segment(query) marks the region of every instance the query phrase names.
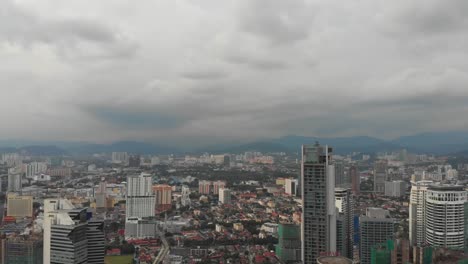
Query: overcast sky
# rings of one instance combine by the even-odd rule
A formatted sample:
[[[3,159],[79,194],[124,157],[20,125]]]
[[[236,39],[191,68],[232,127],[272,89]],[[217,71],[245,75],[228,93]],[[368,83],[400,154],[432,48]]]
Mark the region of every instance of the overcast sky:
[[[365,135],[390,138],[421,132],[459,130],[468,127],[468,0],[361,0],[349,1],[327,0],[98,0],[0,0],[0,138],[9,139],[110,141],[124,139],[193,144],[234,141],[249,141],[292,134],[316,136],[342,136]]]

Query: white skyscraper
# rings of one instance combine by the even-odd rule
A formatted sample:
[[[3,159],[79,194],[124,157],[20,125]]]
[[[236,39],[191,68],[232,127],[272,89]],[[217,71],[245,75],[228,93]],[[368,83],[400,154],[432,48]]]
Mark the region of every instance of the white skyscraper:
[[[335,188],[335,205],[337,209],[338,213],[337,218],[337,251],[341,253],[341,255],[353,259],[353,239],[354,225],[353,221],[354,211],[354,205],[353,198],[350,188]]]
[[[426,192],[429,185],[433,183],[432,181],[417,181],[412,183],[411,194],[410,194],[409,217],[409,234],[410,244],[413,246],[421,246],[425,241],[425,212]]]
[[[23,169],[26,175],[26,178],[33,178],[33,176],[43,173],[45,173],[47,170],[47,163],[43,162],[32,162],[28,164],[23,164]]]
[[[191,205],[190,192],[190,188],[188,186],[184,185],[182,186],[181,197],[181,202],[182,206],[189,206]]]
[[[302,257],[303,263],[315,263],[320,254],[326,252],[336,252],[336,218],[335,195],[334,189],[335,185],[335,181],[334,168],[331,157],[332,149],[327,146],[321,146],[317,143],[314,145],[306,145],[302,146],[301,183],[301,190],[303,202],[303,213],[301,225]]]
[[[405,195],[406,189],[406,182],[400,180],[398,181],[385,181],[385,195],[387,196],[396,197],[400,197]]]
[[[143,173],[141,175],[129,176],[127,178],[127,187],[126,210],[126,218],[135,217],[149,217],[155,215],[155,196],[152,189],[152,175]]]
[[[119,164],[127,164],[129,161],[129,156],[127,152],[112,152],[112,163]]]
[[[465,216],[464,207],[467,200],[467,192],[463,186],[453,185],[431,185],[427,190],[425,207],[426,213],[426,235],[425,239],[427,244],[436,247],[440,247],[456,249],[463,249],[465,244],[464,238],[465,234]]]

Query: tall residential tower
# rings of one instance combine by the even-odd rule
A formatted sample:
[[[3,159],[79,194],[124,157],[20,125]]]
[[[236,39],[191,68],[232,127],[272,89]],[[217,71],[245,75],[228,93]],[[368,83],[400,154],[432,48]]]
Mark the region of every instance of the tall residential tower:
[[[317,143],[314,145],[302,145],[302,151],[301,174],[301,192],[303,200],[303,214],[301,226],[302,254],[302,261],[305,263],[315,263],[321,253],[336,251],[336,219],[335,196],[334,188],[335,186],[335,178],[331,155],[332,149],[327,146],[322,146]]]

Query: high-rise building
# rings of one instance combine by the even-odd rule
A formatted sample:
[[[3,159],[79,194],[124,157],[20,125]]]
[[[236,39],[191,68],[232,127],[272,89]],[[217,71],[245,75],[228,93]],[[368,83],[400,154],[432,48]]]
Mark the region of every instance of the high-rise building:
[[[231,193],[230,189],[224,188],[220,188],[219,191],[219,202],[222,204],[229,204],[231,201]]]
[[[335,181],[334,168],[331,155],[332,149],[327,146],[322,146],[317,143],[314,145],[303,145],[302,150],[301,173],[301,191],[303,202],[303,213],[301,225],[302,259],[303,263],[315,263],[322,252],[336,252],[336,218],[335,197],[334,193]]]
[[[104,180],[100,182],[98,188],[95,193],[96,207],[97,208],[106,208],[107,206],[107,184]]]
[[[335,167],[335,187],[346,187],[345,176],[345,166],[343,162],[341,161],[335,161],[334,165]]]
[[[12,216],[16,218],[28,217],[32,217],[33,215],[33,197],[31,196],[19,196],[15,193],[9,193],[7,196],[7,214],[8,216]]]
[[[128,166],[131,167],[140,167],[141,159],[140,155],[131,155],[128,159]]]
[[[225,188],[226,184],[226,183],[227,182],[223,181],[217,180],[219,181],[215,181],[211,184],[213,184],[213,194],[215,195],[219,194],[219,189],[221,188]]]
[[[22,157],[17,153],[5,153],[7,154],[2,154],[2,158],[3,164],[5,164],[9,167],[14,167],[23,165],[22,164]]]
[[[353,221],[354,211],[354,205],[351,192],[351,189],[343,188],[335,188],[335,205],[338,211],[337,222],[337,251],[343,256],[353,259],[353,235],[354,225]]]
[[[38,236],[28,235],[22,235],[20,236],[7,238],[5,242],[4,262],[1,263],[12,264],[43,264],[43,244],[42,237]]]
[[[161,185],[157,185],[153,186],[153,191],[156,199],[155,204],[156,202],[156,211],[159,212],[170,210],[172,206],[172,187],[166,184],[159,184]]]
[[[394,231],[394,226],[395,220],[389,217],[389,212],[381,208],[367,208],[366,214],[367,215],[359,218],[360,232],[360,256],[361,264],[371,264],[371,250],[372,246],[376,245],[381,244],[389,240],[393,239]]]
[[[405,195],[406,191],[406,182],[400,180],[398,181],[385,181],[385,195],[387,196],[396,197],[400,197]]]
[[[129,156],[127,152],[112,152],[112,163],[117,164],[128,164],[129,158]]]
[[[360,177],[359,172],[356,166],[355,165],[351,165],[348,172],[351,182],[352,193],[355,195],[359,195],[360,191]]]
[[[425,242],[425,228],[426,216],[425,212],[426,194],[427,189],[429,185],[433,183],[432,181],[418,181],[416,182],[412,182],[410,197],[409,212],[409,234],[410,244],[413,246],[422,246]]]
[[[157,232],[157,222],[153,219],[143,219],[136,217],[132,218],[128,218],[125,224],[125,236],[127,239],[131,238],[135,239],[136,238],[151,238],[156,236]]]
[[[202,194],[210,194],[211,190],[212,182],[210,181],[203,180],[199,181],[199,193]]]
[[[22,188],[22,174],[20,170],[16,168],[10,168],[8,171],[8,192],[21,192]]]
[[[181,191],[181,205],[184,206],[189,206],[191,205],[190,192],[190,188],[188,186],[184,185],[183,184]]]
[[[105,238],[103,231],[103,222],[95,220],[88,221],[87,208],[74,208],[72,204],[66,199],[46,199],[44,202],[44,236],[43,263],[63,264],[76,263],[91,263],[95,264],[104,262]]]
[[[284,187],[285,185],[285,193],[292,196],[296,196],[298,191],[298,180],[296,179],[287,178],[283,181],[285,182]]]
[[[275,248],[275,252],[279,259],[283,262],[292,262],[301,260],[301,231],[300,226],[292,223],[280,223],[278,226],[278,243]]]
[[[142,173],[138,175],[127,176],[127,186],[126,209],[126,217],[150,217],[155,215],[155,196],[152,189],[152,176],[149,174]]]
[[[455,249],[464,249],[465,237],[465,204],[467,201],[467,193],[463,186],[453,185],[430,185],[426,192],[425,212],[426,216],[425,240],[428,245],[436,247],[445,247]]]
[[[411,248],[408,240],[402,239],[397,239],[393,241],[392,242],[393,249],[391,252],[391,263],[394,264],[405,264],[410,263],[410,248]]]
[[[47,163],[45,162],[32,162],[28,164],[23,164],[23,170],[26,176],[26,178],[31,178],[36,175],[43,173],[45,173],[47,170]]]
[[[387,169],[387,161],[378,161],[375,163],[374,170],[374,192],[383,194],[385,191],[385,182],[387,179],[388,174]]]
[[[105,242],[104,223],[102,220],[91,219],[87,224],[87,231],[86,236],[88,243],[88,264],[100,264],[104,263],[105,249]]]

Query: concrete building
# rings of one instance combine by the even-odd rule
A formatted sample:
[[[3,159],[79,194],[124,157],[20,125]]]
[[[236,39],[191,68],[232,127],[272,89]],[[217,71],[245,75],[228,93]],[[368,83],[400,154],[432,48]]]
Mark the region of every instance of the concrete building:
[[[9,193],[7,196],[7,216],[12,216],[16,218],[31,217],[33,216],[33,197],[31,196],[19,196],[15,193]]]
[[[8,171],[8,192],[21,192],[22,188],[22,172],[17,168],[10,168]]]
[[[337,250],[340,254],[342,256],[353,259],[353,235],[354,225],[353,221],[354,215],[354,203],[352,198],[351,189],[339,188],[335,188],[335,205],[337,209],[338,213],[337,218],[337,240]]]
[[[425,240],[427,244],[436,247],[445,247],[453,249],[464,249],[465,244],[465,204],[467,201],[467,192],[463,186],[451,185],[430,185],[426,192],[426,201],[425,205],[426,221]]]
[[[348,172],[349,176],[351,180],[351,185],[352,193],[355,195],[359,195],[360,191],[360,177],[358,169],[355,165],[351,165]]]
[[[284,183],[285,189],[285,193],[292,196],[296,196],[298,191],[298,180],[296,179],[286,178],[284,181],[285,185]]]
[[[157,185],[153,186],[153,191],[155,196],[156,210],[157,212],[161,212],[166,211],[171,209],[172,205],[172,187],[166,184],[159,184],[161,185]]]
[[[33,178],[33,176],[38,175],[47,171],[47,163],[45,162],[32,162],[28,164],[23,164],[23,170],[26,176],[26,178]]]
[[[43,245],[42,236],[30,236],[20,235],[22,236],[8,238],[5,240],[3,262],[1,263],[10,264],[43,264]]]
[[[387,196],[396,197],[400,197],[405,195],[406,191],[406,182],[400,180],[398,181],[385,181],[385,195]]]
[[[219,191],[219,202],[222,204],[230,204],[231,202],[231,193],[230,189],[224,188],[220,188]]]
[[[189,206],[191,205],[190,192],[190,188],[188,186],[184,185],[183,184],[181,191],[181,205],[184,206]]]
[[[43,263],[65,264],[76,263],[84,263],[95,264],[104,262],[105,238],[102,221],[88,221],[87,208],[74,208],[70,201],[63,199],[46,199],[44,202],[44,236]]]
[[[371,264],[371,250],[372,246],[384,243],[388,240],[392,240],[394,235],[394,227],[395,219],[389,218],[389,212],[381,208],[368,208],[366,211],[366,216],[361,217],[359,218],[360,232],[360,256],[361,264]]]
[[[202,194],[210,194],[211,190],[212,182],[210,181],[203,180],[199,181],[199,193]]]
[[[301,230],[300,226],[295,224],[289,223],[280,223],[278,226],[278,243],[275,247],[275,252],[279,259],[283,262],[292,262],[301,260]]]
[[[2,160],[3,164],[5,164],[9,167],[14,167],[23,165],[22,164],[22,157],[17,153],[4,153],[6,154],[2,154]]]
[[[226,186],[226,182],[224,181],[217,180],[219,181],[215,181],[211,184],[213,184],[213,189],[212,187],[213,193],[214,195],[218,195],[221,188],[225,188]]]
[[[99,184],[98,188],[95,192],[96,208],[106,208],[107,206],[107,184],[105,181],[101,181]]]
[[[322,146],[317,143],[314,145],[303,145],[302,150],[301,173],[301,192],[303,200],[303,213],[301,225],[301,239],[302,261],[305,263],[315,263],[322,252],[336,252],[336,214],[334,189],[335,185],[335,181],[334,168],[331,155],[332,149],[327,146]]]
[[[345,180],[345,166],[343,162],[341,161],[335,161],[334,165],[335,167],[335,187],[346,187],[347,184]]]
[[[142,173],[138,175],[127,176],[127,186],[126,209],[126,217],[151,217],[155,215],[155,196],[152,189],[152,176],[149,174]]]
[[[112,163],[117,164],[127,164],[129,160],[129,156],[127,152],[112,152]]]
[[[374,166],[374,192],[383,194],[385,191],[385,180],[386,182],[388,176],[387,161],[381,160],[382,161],[377,161]]]
[[[157,227],[157,223],[155,220],[151,219],[145,219],[134,217],[130,218],[128,218],[125,224],[125,238],[128,239],[132,239],[139,238],[137,239],[146,238],[152,238],[156,237]]]
[[[411,246],[422,246],[425,242],[425,228],[426,216],[425,212],[426,194],[427,189],[429,185],[433,183],[432,181],[419,181],[415,182],[412,182],[410,197],[409,212],[409,238]]]

